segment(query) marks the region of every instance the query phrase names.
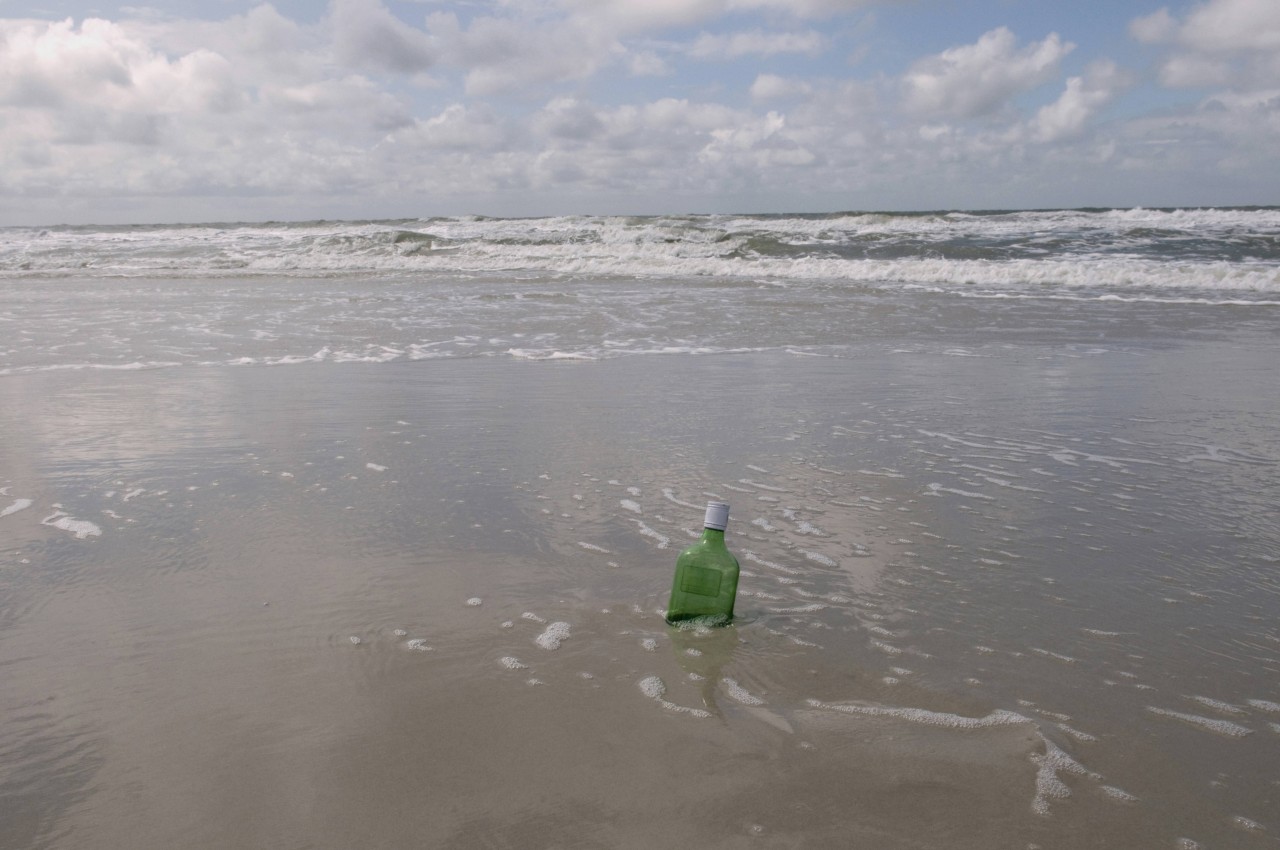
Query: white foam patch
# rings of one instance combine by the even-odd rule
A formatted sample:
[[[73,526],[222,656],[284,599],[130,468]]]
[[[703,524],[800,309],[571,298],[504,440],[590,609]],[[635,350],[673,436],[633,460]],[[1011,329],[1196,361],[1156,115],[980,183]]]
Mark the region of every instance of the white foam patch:
[[[651,676],[643,679],[638,683],[640,690],[648,697],[652,699],[659,700],[664,698],[666,691],[665,685],[659,677],[655,676]]]
[[[533,360],[596,360],[596,357],[581,352],[566,352],[555,350],[539,350],[510,348],[506,353],[516,359]]]
[[[994,500],[994,497],[982,493],[945,487],[938,483],[929,483],[927,492],[923,495],[940,496],[944,493],[948,493],[961,496],[967,498],[973,498],[983,500]]]
[[[1249,706],[1265,711],[1275,713],[1280,713],[1280,703],[1264,700],[1254,699],[1250,699],[1246,701]]]
[[[1032,803],[1032,808],[1038,815],[1049,815],[1050,800],[1064,798],[1070,795],[1070,790],[1060,778],[1059,772],[1071,773],[1099,780],[1101,776],[1085,768],[1050,741],[1042,737],[1045,747],[1045,753],[1032,755],[1032,760],[1038,767],[1036,783],[1036,794]]]
[[[1249,831],[1263,831],[1264,827],[1258,822],[1246,817],[1237,815],[1232,818],[1232,824],[1237,827]]]
[[[639,514],[643,512],[639,504],[632,500],[628,499],[620,500],[621,508]]]
[[[499,663],[506,669],[511,670],[528,669],[528,665],[521,662],[518,658],[511,656],[505,656],[499,659]]]
[[[33,500],[25,498],[18,498],[12,504],[0,511],[0,517],[7,516],[29,508],[34,504]]]
[[[466,605],[470,607],[477,607],[482,606],[483,602],[482,598],[478,597],[473,597],[466,600]]]
[[[635,520],[639,528],[642,535],[655,540],[658,548],[667,548],[670,542],[670,538],[658,532],[644,523],[643,521]]]
[[[1147,705],[1147,711],[1160,716],[1170,717],[1213,732],[1231,737],[1242,737],[1252,733],[1252,730],[1239,724],[1224,720],[1210,718],[1163,709]]]
[[[1226,702],[1202,696],[1189,696],[1187,698],[1195,701],[1205,706],[1221,713],[1232,715],[1240,715],[1246,713],[1243,709]]]
[[[826,609],[828,606],[821,603],[812,603],[810,604],[790,607],[769,609],[774,613],[810,613]]]
[[[1114,786],[1102,785],[1101,789],[1107,796],[1115,800],[1123,802],[1135,802],[1139,799],[1134,795],[1119,788]]]
[[[598,552],[604,554],[612,554],[611,551],[603,547],[588,542],[580,541],[576,544],[582,548],[591,551]]]
[[[916,708],[902,707],[871,706],[840,703],[827,703],[814,699],[807,699],[807,704],[811,707],[851,714],[894,718],[927,725],[965,730],[1034,723],[1031,719],[1023,715],[1005,710],[996,710],[981,718],[977,718]]]
[[[644,695],[656,701],[666,709],[681,713],[686,713],[698,718],[708,718],[712,716],[708,711],[678,705],[665,699],[666,689],[665,683],[657,676],[650,676],[641,680],[638,685]]]
[[[737,682],[727,677],[722,680],[730,697],[740,703],[751,706],[757,706],[765,704],[763,699],[750,693]]]
[[[521,616],[524,619],[532,621],[541,624],[545,624],[547,620],[532,612],[523,612]]]
[[[1031,647],[1031,652],[1066,663],[1076,663],[1077,659],[1072,657],[1040,648]]]
[[[651,652],[656,651],[657,647],[657,641],[652,638],[646,638],[641,641],[642,648]]]
[[[405,645],[407,649],[415,651],[431,651],[432,647],[428,645],[425,639],[415,638],[407,641]]]
[[[670,488],[663,488],[662,493],[665,499],[679,506],[694,509],[703,509],[705,506],[681,500],[675,496],[674,491]]]
[[[386,466],[373,463],[366,463],[366,468],[375,471],[381,472],[385,471],[389,468]]]
[[[535,640],[535,643],[542,648],[548,650],[556,650],[560,648],[562,641],[570,637],[570,625],[562,621],[552,622]]]
[[[1094,735],[1080,731],[1069,726],[1065,723],[1059,723],[1058,728],[1076,740],[1084,742],[1094,742],[1098,739]]]
[[[835,560],[824,554],[818,552],[804,551],[803,553],[807,559],[829,567],[835,567],[839,565]]]
[[[78,539],[84,539],[91,536],[100,536],[102,532],[100,527],[93,523],[86,520],[77,520],[61,511],[57,511],[43,520],[42,524],[72,533]]]
[[[772,561],[765,559],[750,551],[747,551],[743,554],[745,559],[762,565],[775,570],[791,575],[801,574],[801,570],[788,567]]]
[[[739,479],[739,483],[764,491],[780,493],[786,493],[791,492],[786,489],[759,483],[749,479]]]

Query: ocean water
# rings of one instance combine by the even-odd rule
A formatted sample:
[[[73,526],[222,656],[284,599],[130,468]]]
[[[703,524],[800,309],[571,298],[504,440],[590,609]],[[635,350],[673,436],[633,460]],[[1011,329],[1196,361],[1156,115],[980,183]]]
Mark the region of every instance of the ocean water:
[[[633,218],[459,219],[0,229],[0,847],[647,847],[675,841],[714,847],[1233,848],[1280,847],[1280,209],[1269,208]],[[661,618],[674,562],[713,497],[733,504],[728,539],[743,567],[736,623],[724,629],[671,629]]]

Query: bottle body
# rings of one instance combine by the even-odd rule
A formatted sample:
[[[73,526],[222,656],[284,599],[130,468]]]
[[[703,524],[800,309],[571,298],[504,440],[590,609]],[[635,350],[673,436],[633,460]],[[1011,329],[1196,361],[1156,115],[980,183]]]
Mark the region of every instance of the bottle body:
[[[715,623],[726,623],[732,619],[740,570],[738,561],[727,548],[724,541],[724,526],[727,522],[728,505],[717,506],[718,519],[712,520],[712,507],[708,509],[708,524],[715,523],[722,527],[705,527],[702,538],[684,551],[678,557],[666,618],[669,623],[703,617]]]

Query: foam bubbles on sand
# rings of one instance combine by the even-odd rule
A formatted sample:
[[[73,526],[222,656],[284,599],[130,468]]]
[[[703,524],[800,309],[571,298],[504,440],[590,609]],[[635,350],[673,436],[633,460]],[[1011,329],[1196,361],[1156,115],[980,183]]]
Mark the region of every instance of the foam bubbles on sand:
[[[25,498],[18,498],[12,504],[0,511],[0,517],[7,516],[28,508],[33,505],[33,500]]]
[[[1224,720],[1210,718],[1163,709],[1147,705],[1147,711],[1162,716],[1170,717],[1213,732],[1231,737],[1241,737],[1251,734],[1252,730],[1239,724]]]
[[[654,539],[658,548],[667,548],[670,542],[670,538],[653,529],[640,520],[635,520],[638,526],[641,534],[647,537]]]
[[[1188,698],[1216,711],[1231,715],[1240,715],[1245,713],[1243,709],[1226,702],[1202,696],[1190,696]]]
[[[675,496],[674,491],[670,488],[663,488],[662,493],[665,499],[677,505],[697,510],[700,510],[705,506],[688,502],[681,500]]]
[[[737,682],[727,677],[722,680],[730,697],[744,705],[755,706],[764,705],[764,700],[750,693]]]
[[[989,495],[977,492],[945,487],[938,483],[930,483],[927,490],[923,495],[940,496],[944,493],[948,493],[964,497],[990,501],[994,498]]]
[[[1032,761],[1038,765],[1036,784],[1036,794],[1032,804],[1033,811],[1041,815],[1049,814],[1049,800],[1063,798],[1070,795],[1070,791],[1058,776],[1059,772],[1065,772],[1100,780],[1102,776],[1089,770],[1077,762],[1049,740],[1044,738],[1045,753],[1041,755],[1032,755]]]
[[[555,650],[560,648],[562,641],[570,637],[570,625],[562,621],[552,622],[535,640],[535,643],[542,648],[548,650]]]
[[[638,683],[640,690],[648,697],[652,699],[659,700],[664,698],[666,691],[665,685],[659,677],[655,676],[651,676],[643,679]]]
[[[57,511],[43,520],[42,524],[60,529],[73,534],[78,539],[84,539],[90,536],[100,536],[102,532],[100,527],[93,523],[86,520],[76,520],[61,510]],[[61,507],[54,504],[55,508]]]
[[[689,714],[695,717],[708,718],[712,715],[708,711],[678,705],[665,699],[666,689],[665,683],[657,676],[650,676],[639,681],[638,686],[644,695],[656,701],[665,708],[672,711]]]
[[[976,718],[915,708],[872,706],[837,703],[827,703],[814,699],[807,699],[807,704],[811,707],[845,713],[881,717],[891,717],[922,724],[955,729],[974,729],[1021,724],[1033,724],[1032,720],[1023,715],[1005,710],[996,710],[981,718]]]

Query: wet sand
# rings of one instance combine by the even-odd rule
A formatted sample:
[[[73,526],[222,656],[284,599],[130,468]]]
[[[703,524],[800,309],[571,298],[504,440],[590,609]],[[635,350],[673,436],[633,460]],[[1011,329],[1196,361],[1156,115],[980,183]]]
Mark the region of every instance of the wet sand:
[[[0,847],[649,847],[682,842],[711,847],[1168,847],[1276,847],[1280,762],[1280,603],[1274,431],[1280,395],[1272,341],[1235,338],[1145,344],[1141,351],[1028,344],[921,350],[893,346],[849,360],[786,355],[634,357],[583,364],[478,360],[11,375],[1,379],[0,544]],[[708,497],[733,504],[728,539],[744,566],[736,624],[726,629],[674,631],[660,617],[676,553],[694,537]]]

